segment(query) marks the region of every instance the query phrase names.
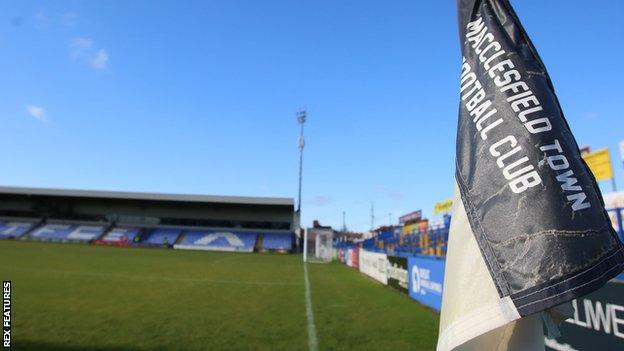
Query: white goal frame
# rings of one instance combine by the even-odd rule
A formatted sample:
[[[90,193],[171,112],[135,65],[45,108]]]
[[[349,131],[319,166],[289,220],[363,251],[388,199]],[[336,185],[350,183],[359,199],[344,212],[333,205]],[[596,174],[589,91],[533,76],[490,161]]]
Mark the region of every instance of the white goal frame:
[[[303,252],[303,261],[313,263],[328,263],[332,261],[333,257],[333,230],[329,229],[308,228],[304,231]]]

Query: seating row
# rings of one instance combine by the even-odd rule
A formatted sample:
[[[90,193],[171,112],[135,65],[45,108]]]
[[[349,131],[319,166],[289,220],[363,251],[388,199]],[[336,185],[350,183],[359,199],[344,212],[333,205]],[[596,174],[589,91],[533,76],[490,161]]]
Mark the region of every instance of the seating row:
[[[263,233],[237,230],[205,229],[200,230],[164,227],[146,228],[123,226],[116,226],[110,229],[108,225],[98,224],[85,224],[48,223],[37,226],[37,222],[17,221],[0,221],[0,238],[21,238],[46,241],[64,241],[91,242],[98,244],[124,246],[136,245],[143,246],[162,246],[180,249],[226,251],[253,252],[260,237],[261,239],[261,249],[268,250],[292,251],[294,238],[291,233]]]

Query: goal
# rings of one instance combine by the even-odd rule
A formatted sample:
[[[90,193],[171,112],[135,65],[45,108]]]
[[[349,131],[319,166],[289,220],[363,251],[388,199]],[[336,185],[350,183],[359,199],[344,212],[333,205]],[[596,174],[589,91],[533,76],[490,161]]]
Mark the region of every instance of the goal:
[[[326,229],[309,228],[304,231],[304,245],[303,256],[304,262],[323,263],[327,263],[332,261],[333,253],[333,231]]]

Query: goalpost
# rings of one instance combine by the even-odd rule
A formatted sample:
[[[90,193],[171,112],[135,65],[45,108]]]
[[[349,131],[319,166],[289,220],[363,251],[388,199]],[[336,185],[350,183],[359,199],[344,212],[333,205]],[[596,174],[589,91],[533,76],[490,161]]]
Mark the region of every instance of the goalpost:
[[[332,261],[333,253],[333,230],[323,229],[309,228],[304,231],[304,241],[303,256],[304,262],[321,263],[327,263]]]

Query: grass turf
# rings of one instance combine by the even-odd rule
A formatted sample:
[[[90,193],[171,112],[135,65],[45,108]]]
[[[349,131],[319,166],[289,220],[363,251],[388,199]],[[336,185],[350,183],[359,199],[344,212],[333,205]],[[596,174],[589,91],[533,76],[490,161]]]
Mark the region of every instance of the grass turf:
[[[0,241],[0,278],[12,281],[13,315],[12,342],[15,350],[87,349],[92,350],[160,350],[164,349],[199,350],[308,350],[308,342],[301,255],[244,254],[169,250],[159,249],[101,247],[73,244],[9,241]],[[433,350],[437,336],[438,315],[400,293],[376,283],[347,267],[334,263],[308,265],[314,316],[320,350]]]

